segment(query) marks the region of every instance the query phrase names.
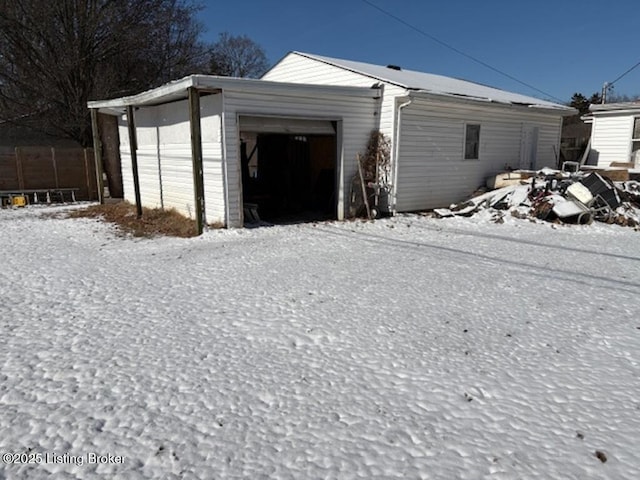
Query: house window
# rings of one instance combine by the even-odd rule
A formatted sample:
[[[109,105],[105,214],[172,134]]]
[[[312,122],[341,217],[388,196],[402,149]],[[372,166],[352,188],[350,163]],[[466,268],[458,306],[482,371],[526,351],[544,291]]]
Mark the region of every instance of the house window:
[[[632,146],[631,150],[632,152],[632,156],[631,161],[633,162],[637,155],[640,155],[635,153],[640,151],[640,117],[636,117],[634,120],[632,138]]]
[[[480,133],[480,124],[465,124],[465,140],[464,159],[479,159]]]

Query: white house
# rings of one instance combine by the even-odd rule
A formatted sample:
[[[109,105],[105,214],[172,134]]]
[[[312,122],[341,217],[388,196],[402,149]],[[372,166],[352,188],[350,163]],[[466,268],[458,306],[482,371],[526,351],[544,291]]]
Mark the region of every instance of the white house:
[[[119,116],[125,198],[150,207],[172,207],[197,219],[201,223],[220,223],[232,228],[242,226],[246,204],[255,204],[268,214],[295,214],[309,208],[328,211],[333,218],[342,219],[348,216],[350,181],[357,171],[356,154],[363,153],[372,130],[382,131],[392,143],[389,212],[408,211],[441,207],[466,198],[490,176],[506,168],[538,168],[557,165],[562,117],[574,113],[573,108],[456,79],[405,70],[293,52],[282,59],[260,80],[195,75],[137,95],[111,100],[89,102],[90,109]]]
[[[393,65],[387,67],[296,52],[291,52],[263,76],[265,80],[331,85],[376,86],[383,88],[380,129],[392,142],[392,160],[394,172],[391,206],[392,211],[408,211],[441,207],[466,198],[491,175],[503,171],[505,167],[531,169],[557,166],[563,116],[575,114],[575,110],[562,105],[453,78],[406,70]]]
[[[590,123],[592,127],[589,157],[588,163],[603,168],[609,167],[612,162],[634,163],[636,169],[640,168],[640,102],[624,102],[626,103],[596,104],[590,106],[591,114],[584,120]]]

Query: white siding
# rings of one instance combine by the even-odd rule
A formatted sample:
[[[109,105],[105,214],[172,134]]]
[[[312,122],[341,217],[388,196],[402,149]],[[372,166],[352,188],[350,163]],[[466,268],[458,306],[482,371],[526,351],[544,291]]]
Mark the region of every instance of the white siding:
[[[462,105],[454,101],[414,99],[414,103],[403,111],[397,183],[397,211],[406,211],[438,207],[464,199],[485,182],[486,177],[503,170],[506,164],[518,169],[521,158],[523,128],[538,128],[535,168],[555,166],[560,137],[561,115],[536,113],[517,107],[484,106]],[[371,86],[377,79],[292,52],[263,77],[267,80],[328,85]],[[396,152],[394,127],[396,120],[396,102],[407,95],[407,90],[392,84],[382,82],[384,86],[379,128],[392,142],[392,152]],[[481,123],[481,160],[463,160],[465,122]]]
[[[269,71],[262,79],[273,81],[322,85],[352,86],[371,87],[375,84],[384,84],[383,97],[379,112],[380,118],[378,129],[392,141],[393,136],[394,114],[394,98],[405,94],[406,90],[398,86],[382,82],[376,79],[294,53],[290,53]]]
[[[378,80],[332,65],[294,53],[290,53],[262,77],[263,80],[283,82],[300,83],[324,85],[355,86],[360,86],[369,87],[378,82]]]
[[[133,180],[128,131],[126,121],[122,116],[118,118],[118,124],[120,144],[121,168],[123,187],[124,199],[132,203],[135,203]]]
[[[193,218],[195,213],[189,113],[188,102],[185,100],[153,107],[143,107],[135,112],[136,133],[138,145],[137,151],[141,199],[142,205],[151,208],[173,208],[185,215]],[[206,214],[208,223],[224,222],[224,201],[222,173],[221,124],[220,118],[221,104],[220,94],[201,97],[201,121]],[[132,170],[126,122],[121,122],[120,129],[122,168],[125,199],[135,203]]]
[[[608,167],[611,162],[630,162],[631,142],[634,116],[629,114],[623,114],[621,115],[611,115],[594,117],[592,127],[591,150],[589,163],[596,164],[600,167]]]
[[[349,187],[352,176],[356,173],[356,154],[364,152],[371,131],[378,128],[376,110],[377,101],[372,98],[337,96],[307,97],[280,95],[262,95],[243,92],[224,91],[224,133],[225,155],[227,164],[229,212],[228,227],[242,227],[242,211],[241,173],[240,166],[238,116],[243,115],[257,116],[262,115],[314,119],[324,119],[338,121],[342,136],[338,132],[338,140],[342,139],[342,157],[344,161],[343,180],[342,178],[344,210],[338,212],[340,217],[345,214],[348,206]],[[337,170],[340,170],[340,154],[337,161]]]
[[[223,169],[222,138],[222,94],[217,94],[201,97],[201,126],[203,157],[203,174],[206,222],[210,224],[217,223],[224,224],[226,220],[225,213],[225,195]]]
[[[537,161],[534,169],[540,169],[544,167],[557,168],[558,164],[562,125],[562,117],[545,116],[541,116],[531,122],[540,127],[538,140]]]
[[[157,142],[158,132],[155,122],[155,117],[154,113],[148,110],[135,111],[136,135],[138,147],[137,153],[141,198],[142,205],[154,208],[161,206],[159,165],[157,153]],[[128,173],[130,188],[128,192],[125,188],[125,197],[133,203],[135,203],[135,198],[133,186],[133,178],[129,156],[130,152],[128,145],[127,146]]]
[[[539,128],[537,151],[537,168],[556,165],[554,146],[558,148],[561,121],[560,117],[527,112],[522,110],[497,107],[483,107],[449,104],[421,99],[414,99],[413,103],[402,111],[402,116],[397,185],[397,211],[409,211],[442,207],[466,199],[480,186],[484,185],[487,177],[504,170],[505,166],[519,167],[521,152],[521,134],[525,123]],[[465,123],[481,124],[480,143],[480,158],[476,160],[464,160]]]

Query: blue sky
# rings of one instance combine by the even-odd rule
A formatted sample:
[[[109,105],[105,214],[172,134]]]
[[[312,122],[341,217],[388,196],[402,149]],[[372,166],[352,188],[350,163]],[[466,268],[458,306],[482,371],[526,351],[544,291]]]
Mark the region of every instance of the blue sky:
[[[640,0],[526,0],[366,0],[445,43],[546,93],[542,94],[454,52],[379,11],[362,0],[221,0],[205,0],[199,18],[207,29],[204,39],[214,41],[219,33],[246,34],[264,48],[271,63],[275,63],[288,52],[294,50],[384,65],[395,64],[404,68],[456,77],[542,98],[568,101],[575,91],[588,96],[601,89],[604,82],[613,80],[640,61]],[[615,84],[615,94],[640,95],[640,66]]]

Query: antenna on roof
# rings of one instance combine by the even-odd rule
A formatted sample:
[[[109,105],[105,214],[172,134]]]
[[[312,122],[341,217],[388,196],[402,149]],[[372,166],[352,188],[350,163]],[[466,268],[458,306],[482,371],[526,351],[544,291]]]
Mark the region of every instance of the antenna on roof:
[[[387,68],[398,71],[400,71],[403,69],[399,66],[397,65],[393,65],[389,64],[391,65],[387,65]]]

